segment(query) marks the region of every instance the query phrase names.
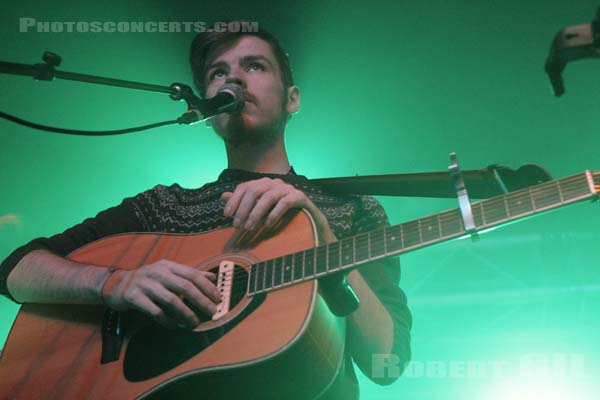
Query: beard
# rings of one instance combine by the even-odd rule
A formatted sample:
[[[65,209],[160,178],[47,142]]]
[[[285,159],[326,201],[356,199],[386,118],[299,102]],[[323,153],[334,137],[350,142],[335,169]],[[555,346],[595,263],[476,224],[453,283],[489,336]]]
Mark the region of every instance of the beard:
[[[244,113],[244,110],[238,112],[222,114],[214,118],[219,118],[213,126],[215,133],[222,138],[227,146],[236,147],[244,145],[253,145],[268,144],[277,140],[279,136],[283,134],[288,118],[285,102],[282,106],[278,116],[274,120],[263,123],[256,124],[251,121],[251,117]]]

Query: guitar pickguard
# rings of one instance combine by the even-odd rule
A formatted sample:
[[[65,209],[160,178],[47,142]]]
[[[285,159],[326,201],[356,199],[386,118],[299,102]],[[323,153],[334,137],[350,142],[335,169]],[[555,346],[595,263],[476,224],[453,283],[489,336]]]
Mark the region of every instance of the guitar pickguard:
[[[123,372],[126,379],[133,382],[137,382],[153,378],[170,370],[197,355],[210,346],[230,331],[262,304],[266,298],[266,294],[260,294],[253,297],[241,312],[223,325],[201,332],[184,329],[169,329],[153,323],[140,329],[132,335],[126,349],[123,367]],[[247,283],[247,271],[243,268],[236,265],[235,270],[236,277],[232,290],[231,304],[234,306],[240,302],[245,295],[245,290]],[[211,318],[205,317],[205,321]]]
[[[176,367],[200,353],[224,336],[262,304],[267,296],[263,294],[254,296],[245,309],[233,319],[220,327],[206,332],[196,332],[183,329],[174,330],[165,328],[157,324],[153,324],[139,330],[131,339],[125,353],[125,359],[123,365],[123,374],[128,381],[138,382],[158,376]]]

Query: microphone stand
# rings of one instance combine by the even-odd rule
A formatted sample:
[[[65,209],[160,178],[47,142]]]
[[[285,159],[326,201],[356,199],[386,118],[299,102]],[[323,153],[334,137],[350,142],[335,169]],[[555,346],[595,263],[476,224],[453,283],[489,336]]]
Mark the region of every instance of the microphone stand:
[[[456,189],[450,172],[438,172],[399,174],[313,179],[311,181],[334,192],[345,194],[362,194],[369,195],[415,197],[450,198],[456,198]],[[473,198],[485,199],[551,180],[551,175],[543,168],[535,164],[526,164],[515,170],[499,165],[491,165],[483,169],[462,171],[466,189]]]
[[[201,109],[201,99],[193,94],[193,90],[187,85],[180,83],[173,83],[169,86],[164,86],[131,81],[57,70],[62,60],[59,55],[51,52],[44,52],[42,57],[43,63],[39,63],[32,65],[0,61],[0,73],[19,75],[26,76],[30,76],[37,80],[51,81],[55,78],[90,83],[111,86],[128,88],[168,94],[171,99],[177,101],[183,100],[187,103],[188,111],[174,121],[168,123],[191,124],[198,121],[197,114],[189,111],[192,109]]]

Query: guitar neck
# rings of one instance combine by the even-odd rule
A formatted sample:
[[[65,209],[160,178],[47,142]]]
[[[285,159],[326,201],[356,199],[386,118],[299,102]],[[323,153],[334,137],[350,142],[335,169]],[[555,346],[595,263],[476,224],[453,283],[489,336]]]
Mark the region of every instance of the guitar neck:
[[[444,212],[396,225],[378,229],[342,239],[336,242],[279,257],[251,265],[247,295],[252,295],[311,280],[325,275],[355,268],[368,262],[393,256],[467,235],[459,209],[452,209]],[[586,171],[561,179],[547,182],[471,204],[472,212],[476,231],[486,230],[513,221],[588,199],[596,198],[600,189],[600,171]]]

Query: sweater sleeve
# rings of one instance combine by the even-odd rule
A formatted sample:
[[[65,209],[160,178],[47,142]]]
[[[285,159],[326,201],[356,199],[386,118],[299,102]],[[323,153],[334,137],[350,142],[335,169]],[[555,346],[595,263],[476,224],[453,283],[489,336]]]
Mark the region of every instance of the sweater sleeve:
[[[135,203],[129,198],[118,205],[100,212],[94,218],[89,218],[59,234],[49,237],[39,237],[13,251],[0,265],[0,293],[12,300],[17,301],[9,294],[7,286],[7,279],[9,274],[23,257],[32,251],[44,249],[63,257],[86,244],[104,237],[120,233],[144,231],[145,229],[143,221],[136,210]]]
[[[381,260],[366,265],[358,270],[361,275],[391,316],[393,323],[393,341],[392,354],[399,358],[401,367],[407,364],[411,357],[410,334],[412,326],[412,317],[408,307],[406,295],[399,286],[400,278],[400,264],[398,256]],[[365,232],[389,225],[387,215],[379,202],[371,196],[362,196],[355,226],[355,234]]]

